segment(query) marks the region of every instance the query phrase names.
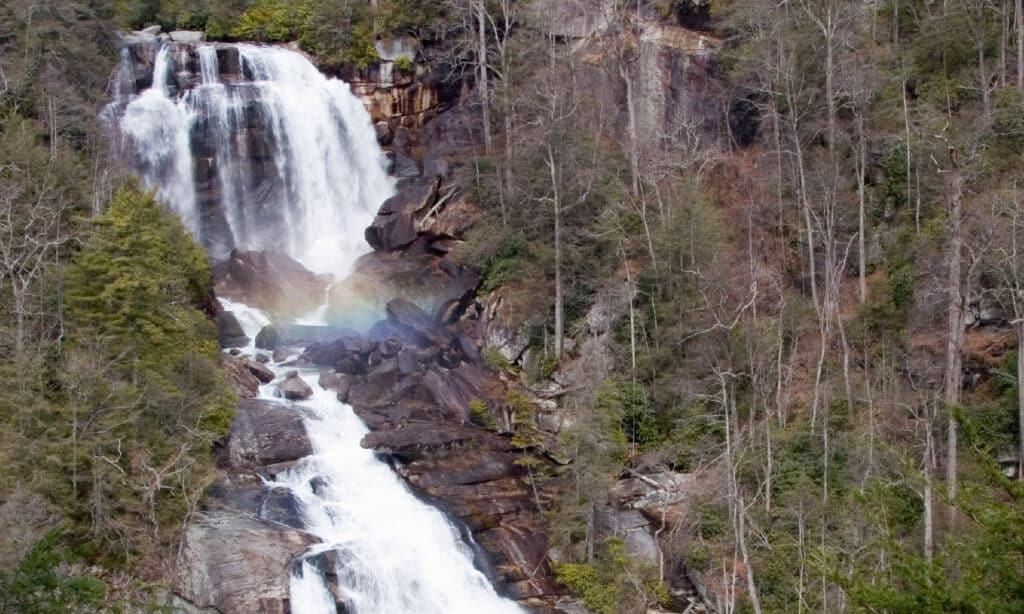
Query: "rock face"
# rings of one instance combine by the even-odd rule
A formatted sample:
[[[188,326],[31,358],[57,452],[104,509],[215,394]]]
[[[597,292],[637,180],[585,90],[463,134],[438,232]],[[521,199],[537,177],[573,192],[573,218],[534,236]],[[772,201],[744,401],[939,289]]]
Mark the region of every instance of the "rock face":
[[[386,317],[385,306],[392,298],[402,298],[415,304],[435,317],[446,322],[452,322],[472,299],[480,279],[478,273],[471,268],[454,264],[434,251],[418,251],[419,240],[405,252],[372,252],[361,257],[355,264],[352,274],[332,287],[329,296],[328,319],[337,324],[364,331],[377,321]]]
[[[250,339],[246,336],[244,330],[233,313],[229,311],[223,311],[218,315],[217,322],[217,332],[219,342],[222,348],[232,348],[243,347],[247,345]]]
[[[252,468],[297,460],[312,453],[312,448],[300,412],[288,405],[265,400],[248,399],[242,401],[231,426],[229,436],[225,446],[230,465],[239,468]]]
[[[229,385],[240,399],[246,399],[256,397],[260,383],[248,368],[244,358],[232,356],[226,353],[222,353],[219,360],[219,364],[227,373]]]
[[[465,523],[494,562],[498,589],[501,594],[530,603],[553,603],[562,592],[546,564],[547,541],[542,517],[536,509],[531,488],[523,481],[525,470],[515,462],[527,453],[512,446],[511,436],[473,425],[470,404],[477,400],[493,407],[491,422],[505,424],[509,418],[500,401],[491,398],[496,383],[483,367],[475,343],[444,326],[438,318],[404,299],[393,299],[386,304],[387,320],[375,324],[366,335],[350,335],[306,348],[305,358],[327,369],[321,377],[321,387],[336,390],[370,428],[361,445],[400,460],[399,473],[408,483]]]
[[[183,572],[177,580],[176,593],[198,608],[212,608],[225,613],[283,614],[289,613],[289,573],[292,561],[303,554],[318,539],[295,529],[227,511],[202,512],[186,529],[178,566]]]
[[[302,531],[301,505],[287,489],[265,487],[264,483],[312,451],[300,414],[291,405],[270,401],[250,399],[242,401],[225,443],[216,450],[221,474],[204,497],[201,509],[186,528],[172,586],[184,612],[207,611],[229,613],[289,614],[289,575],[293,562],[304,556],[317,539]]]
[[[233,250],[227,260],[215,264],[213,268],[216,294],[220,297],[244,303],[278,316],[286,316],[307,313],[321,304],[329,281],[326,277],[316,275],[288,256],[273,252],[266,252]]]
[[[478,212],[460,193],[456,187],[441,188],[440,180],[435,177],[413,177],[399,183],[397,193],[386,201],[380,208],[374,222],[365,231],[365,239],[376,250],[388,252],[405,248],[419,238],[423,238],[424,247],[430,249],[435,242],[460,238],[475,222]]]

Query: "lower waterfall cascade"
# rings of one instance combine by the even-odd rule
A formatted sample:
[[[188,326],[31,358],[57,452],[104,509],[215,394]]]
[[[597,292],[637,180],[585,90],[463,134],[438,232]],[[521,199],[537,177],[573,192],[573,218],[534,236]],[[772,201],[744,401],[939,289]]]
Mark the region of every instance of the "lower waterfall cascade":
[[[345,83],[324,77],[302,54],[283,48],[216,44],[183,45],[162,43],[155,52],[151,84],[144,88],[127,67],[128,55],[115,81],[115,99],[104,115],[116,134],[121,153],[147,186],[171,206],[216,260],[234,248],[280,251],[298,260],[313,271],[343,276],[368,248],[362,234],[381,203],[395,191],[367,111]],[[368,430],[352,409],[318,386],[316,370],[299,372],[315,393],[302,403],[277,400],[302,413],[314,452],[266,487],[287,487],[299,502],[305,530],[322,541],[291,569],[290,608],[296,614],[323,614],[336,611],[335,598],[340,598],[349,614],[510,614],[522,611],[516,603],[498,596],[486,575],[474,566],[472,549],[444,514],[417,498],[386,462],[359,444]],[[221,299],[222,305],[236,316],[250,340],[270,319],[255,308]],[[308,558],[332,549],[341,595],[333,595],[320,569]],[[259,398],[270,399],[289,368],[270,364],[276,379],[260,388]],[[255,356],[252,342],[243,352]],[[299,321],[316,322],[316,313]]]
[[[303,415],[314,453],[267,486],[288,488],[300,502],[305,529],[325,542],[315,547],[313,553],[334,549],[339,559],[338,580],[349,612],[391,614],[510,614],[523,612],[515,603],[497,596],[487,577],[473,565],[473,551],[464,543],[457,528],[439,511],[419,500],[386,463],[359,443],[368,430],[349,406],[337,401],[333,392],[319,387],[317,370],[301,370],[300,375],[314,391],[312,398],[294,405]],[[318,569],[304,561],[291,579],[291,606],[294,614],[323,614],[334,611],[334,601]],[[235,313],[250,338],[269,320],[257,310],[222,300],[225,307]],[[278,378],[260,388],[259,398],[274,399],[275,389],[289,368],[272,366]],[[256,354],[252,345],[244,351]]]

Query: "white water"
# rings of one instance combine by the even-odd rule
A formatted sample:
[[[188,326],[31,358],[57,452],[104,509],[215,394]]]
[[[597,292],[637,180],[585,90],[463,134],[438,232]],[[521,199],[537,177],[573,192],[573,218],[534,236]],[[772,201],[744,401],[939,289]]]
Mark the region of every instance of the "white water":
[[[279,47],[237,46],[241,74],[222,77],[215,45],[200,45],[194,54],[199,74],[189,74],[189,46],[163,46],[156,55],[152,87],[137,96],[124,96],[116,103],[125,107],[114,123],[122,139],[122,146],[147,188],[155,188],[216,257],[222,257],[232,248],[278,251],[293,256],[313,271],[345,276],[356,257],[367,251],[362,229],[368,226],[380,204],[394,192],[393,180],[387,176],[383,157],[368,112],[343,81],[325,78],[304,56]],[[197,192],[199,171],[209,185]]]
[[[155,189],[217,258],[231,248],[272,249],[299,259],[310,269],[342,276],[367,248],[362,235],[378,207],[393,191],[367,112],[345,83],[326,79],[301,55],[280,48],[239,46],[240,74],[224,76],[219,65],[217,45],[161,47],[155,58],[152,88],[134,95],[130,59],[126,52],[115,90],[119,98],[105,114],[123,138],[122,148],[147,187]],[[418,500],[389,467],[359,443],[368,430],[351,409],[317,386],[318,373],[306,371],[300,374],[315,392],[309,400],[291,405],[303,414],[314,452],[273,484],[290,488],[299,502],[306,530],[323,540],[309,555],[328,550],[337,552],[339,585],[349,612],[357,614],[511,614],[522,611],[514,603],[499,597],[483,573],[474,567],[472,553],[444,514]],[[296,614],[334,614],[334,600],[320,571],[304,560],[290,578],[291,610]],[[264,314],[247,306],[222,300],[225,308],[234,313],[251,339],[269,321]],[[287,368],[272,365],[278,380],[260,388],[260,397],[270,399]],[[323,315],[315,312],[302,321],[319,322]]]
[[[314,453],[269,486],[285,486],[300,500],[305,529],[325,542],[314,550],[335,549],[341,562],[337,571],[348,611],[360,614],[521,614],[521,608],[497,595],[486,576],[473,566],[471,550],[461,539],[458,531],[441,512],[419,501],[389,467],[359,443],[368,430],[349,406],[338,402],[334,393],[318,387],[316,371],[303,371],[299,374],[315,392],[309,400],[294,405],[304,414]],[[291,576],[292,611],[296,614],[332,614],[335,608],[320,573],[304,562],[301,575]],[[268,320],[258,310],[221,300],[225,307],[235,313],[249,337],[253,337]],[[272,366],[279,379],[260,388],[260,398],[273,398],[275,386],[287,369]]]

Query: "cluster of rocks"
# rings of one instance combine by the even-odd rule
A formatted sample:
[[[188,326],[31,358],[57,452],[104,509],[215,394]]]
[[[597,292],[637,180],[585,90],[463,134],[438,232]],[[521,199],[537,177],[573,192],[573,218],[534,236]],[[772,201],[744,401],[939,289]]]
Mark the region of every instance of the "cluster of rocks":
[[[244,398],[232,423],[229,436],[215,451],[223,474],[208,491],[200,508],[186,527],[173,590],[178,600],[177,607],[186,612],[216,611],[223,612],[259,612],[269,614],[289,613],[289,570],[292,563],[304,556],[317,539],[301,530],[301,505],[287,489],[267,487],[264,483],[293,466],[300,459],[313,452],[300,412],[287,403]]]
[[[509,435],[510,421],[494,376],[488,372],[474,341],[451,330],[433,316],[405,299],[394,299],[387,303],[387,317],[363,335],[350,333],[328,342],[309,345],[302,358],[323,368],[320,386],[336,391],[339,399],[351,405],[371,430],[362,441],[362,445],[392,458],[408,483],[468,526],[477,542],[493,558],[499,592],[530,605],[552,604],[563,591],[554,581],[546,562],[547,541],[542,518],[534,503],[532,491],[523,480],[525,471],[516,461],[530,452],[515,448]],[[475,402],[488,408],[489,423],[499,425],[491,430],[475,426],[471,406]]]

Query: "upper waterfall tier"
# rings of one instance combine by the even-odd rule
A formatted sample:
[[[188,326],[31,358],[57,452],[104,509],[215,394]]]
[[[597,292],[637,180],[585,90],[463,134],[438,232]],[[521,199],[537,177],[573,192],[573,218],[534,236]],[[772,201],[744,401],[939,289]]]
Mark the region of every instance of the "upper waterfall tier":
[[[175,210],[216,259],[234,248],[280,251],[294,257],[314,271],[345,275],[355,258],[368,250],[362,235],[381,202],[393,193],[393,183],[385,171],[385,162],[365,107],[344,82],[324,77],[302,54],[280,47],[175,43],[125,48],[115,83],[115,102],[106,110],[120,157]]]

